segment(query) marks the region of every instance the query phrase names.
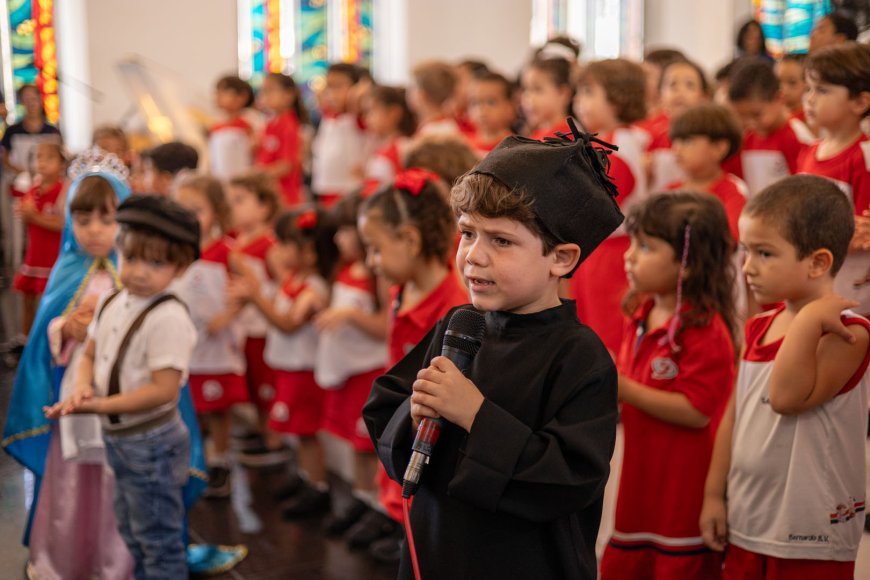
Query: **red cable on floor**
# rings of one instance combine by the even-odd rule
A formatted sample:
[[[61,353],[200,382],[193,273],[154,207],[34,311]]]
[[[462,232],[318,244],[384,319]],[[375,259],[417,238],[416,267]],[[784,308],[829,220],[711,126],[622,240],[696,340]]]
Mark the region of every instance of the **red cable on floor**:
[[[421,580],[421,578],[414,541],[409,514],[409,498],[403,498],[402,501],[403,509],[404,523],[412,565],[414,576],[416,580]]]

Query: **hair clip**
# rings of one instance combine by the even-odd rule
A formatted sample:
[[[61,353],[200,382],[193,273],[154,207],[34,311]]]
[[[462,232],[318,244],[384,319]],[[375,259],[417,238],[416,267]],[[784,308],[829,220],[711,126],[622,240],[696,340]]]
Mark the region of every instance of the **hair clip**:
[[[67,174],[73,181],[82,176],[91,173],[104,173],[112,175],[121,181],[126,181],[129,175],[129,171],[124,163],[116,156],[94,145],[80,154],[71,162]]]
[[[394,185],[397,189],[402,189],[414,196],[419,196],[427,182],[434,182],[440,179],[438,175],[428,170],[417,167],[413,167],[400,172],[395,178]]]
[[[296,227],[300,230],[309,230],[314,229],[317,225],[317,212],[313,209],[308,209],[297,216],[295,223]]]

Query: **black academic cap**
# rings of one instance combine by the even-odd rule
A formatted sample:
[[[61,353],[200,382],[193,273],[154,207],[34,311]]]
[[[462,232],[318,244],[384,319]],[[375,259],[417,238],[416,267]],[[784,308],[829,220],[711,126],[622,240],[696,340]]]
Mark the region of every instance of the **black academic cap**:
[[[137,228],[148,230],[180,243],[192,246],[195,251],[195,258],[199,259],[200,229],[199,222],[193,213],[167,197],[155,195],[131,196],[120,205],[117,211],[116,219],[118,223]]]
[[[560,133],[543,141],[516,136],[507,137],[473,169],[472,173],[486,174],[496,179],[512,190],[523,190],[533,198],[533,210],[547,229],[562,243],[576,243],[581,249],[580,263],[625,220],[616,202],[617,188],[608,175],[610,151],[600,147],[593,147],[593,143],[616,150],[615,147],[577,129],[573,119],[569,118],[568,123],[572,131],[571,135]]]

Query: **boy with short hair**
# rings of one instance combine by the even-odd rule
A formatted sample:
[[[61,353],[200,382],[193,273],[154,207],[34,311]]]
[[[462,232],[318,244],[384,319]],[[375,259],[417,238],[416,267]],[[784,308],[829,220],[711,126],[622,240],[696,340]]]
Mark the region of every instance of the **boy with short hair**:
[[[783,177],[797,173],[797,159],[801,150],[814,142],[815,137],[806,125],[794,117],[789,118],[778,79],[771,64],[762,58],[753,58],[737,63],[729,79],[728,99],[744,129],[743,143],[740,155],[733,157],[726,165],[725,169],[745,180],[751,196]]]
[[[834,277],[843,263],[854,229],[853,210],[847,199],[829,180],[801,174],[783,179],[750,200],[740,220],[741,245],[745,251],[744,274],[757,303],[781,305],[748,321],[736,390],[718,430],[706,487],[700,525],[705,542],[719,552],[728,544],[723,579],[808,578],[851,579],[864,521],[865,481],[864,440],[867,431],[870,351],[870,322],[846,309],[856,304],[834,294]]]
[[[861,123],[870,113],[870,46],[852,42],[846,44],[821,50],[809,56],[805,64],[807,88],[804,98],[805,111],[810,122],[818,126],[824,136],[817,144],[803,151],[798,160],[798,171],[829,178],[851,199],[859,231],[867,229],[868,219],[861,215],[870,208],[870,139],[862,132]],[[860,302],[856,310],[863,315],[870,313],[870,286],[867,282],[870,271],[870,251],[859,242],[852,246],[842,270],[835,280],[835,292]]]
[[[809,43],[809,51],[811,54],[820,49],[838,45],[843,43],[857,40],[859,32],[856,21],[845,14],[840,12],[832,12],[818,20],[811,32]]]
[[[177,176],[184,170],[196,170],[199,159],[197,151],[192,146],[176,141],[163,144],[148,150],[146,155],[142,156],[143,175],[142,184],[145,193],[166,196],[170,195]]]
[[[741,179],[723,170],[722,163],[736,154],[740,148],[742,137],[740,126],[733,114],[725,107],[711,103],[706,103],[692,108],[675,118],[671,124],[669,133],[678,166],[686,176],[685,180],[668,184],[667,190],[681,190],[711,193],[721,201],[725,209],[732,235],[735,240],[739,239],[738,220],[745,205],[748,192],[746,185]]]
[[[596,574],[595,543],[616,427],[616,373],[612,359],[595,333],[577,320],[574,302],[559,299],[559,284],[623,221],[601,159],[605,155],[591,146],[590,137],[574,130],[574,140],[541,142],[509,136],[454,187],[451,200],[462,234],[455,264],[468,285],[473,306],[486,312],[486,338],[466,378],[448,358],[438,356],[451,312],[403,360],[376,381],[363,415],[389,476],[400,482],[411,455],[410,442],[421,418],[446,418],[435,454],[423,477],[410,514],[422,578],[594,578]],[[408,547],[404,546],[399,577],[412,578]]]
[[[116,218],[122,228],[118,242],[122,257],[120,277],[125,289],[106,296],[98,307],[79,367],[73,397],[44,410],[50,418],[73,413],[93,413],[103,416],[103,434],[108,462],[116,475],[114,507],[120,533],[134,558],[136,578],[186,578],[188,573],[182,530],[185,514],[181,491],[188,478],[190,446],[189,433],[175,407],[198,335],[184,305],[169,291],[169,287],[199,255],[199,226],[195,215],[167,198],[158,196],[133,197],[119,206]]]
[[[512,128],[517,115],[513,84],[501,74],[489,70],[471,79],[468,92],[468,115],[475,128],[474,132],[469,135],[469,143],[477,155],[482,158],[491,151],[505,138],[513,133]]]
[[[452,106],[457,84],[457,77],[452,65],[442,61],[428,61],[416,65],[412,71],[413,80],[407,92],[408,105],[417,116],[418,122],[416,137],[427,135],[462,134],[459,126],[452,116]]]

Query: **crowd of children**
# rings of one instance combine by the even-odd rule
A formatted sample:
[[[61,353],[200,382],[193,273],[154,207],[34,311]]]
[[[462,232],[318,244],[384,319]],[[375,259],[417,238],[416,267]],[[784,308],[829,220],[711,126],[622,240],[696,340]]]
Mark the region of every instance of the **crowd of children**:
[[[326,514],[325,531],[385,562],[401,561],[400,576],[409,579],[418,566],[430,577],[476,577],[499,571],[526,577],[576,577],[629,578],[851,578],[864,520],[870,309],[870,51],[835,14],[820,20],[808,55],[738,57],[710,82],[702,68],[677,50],[651,50],[642,63],[622,58],[579,63],[577,44],[559,37],[535,53],[514,82],[478,61],[420,63],[408,87],[381,86],[356,64],[333,63],[310,116],[304,91],[289,74],[269,73],[257,92],[237,76],[222,77],[214,87],[221,118],[210,128],[207,153],[176,141],[133,155],[122,130],[105,126],[94,133],[95,149],[65,181],[69,161],[56,139],[34,145],[26,188],[11,190],[28,242],[13,285],[24,297],[23,333],[31,336],[21,361],[2,445],[41,479],[28,530],[32,577],[174,577],[191,562],[182,555],[188,466],[197,459],[187,440],[198,427],[179,418],[187,385],[208,444],[206,497],[213,501],[232,495],[230,466],[264,467],[297,458],[284,486],[274,491],[286,520]],[[439,447],[444,455],[424,479],[407,524],[420,539],[419,559],[404,536],[401,481],[417,422],[440,416],[448,420]],[[448,315],[469,302],[486,313],[487,338],[467,380],[439,353]],[[352,449],[352,500],[337,501],[331,489],[324,432]],[[161,523],[139,510],[145,490],[160,498]],[[27,102],[23,131],[45,131],[35,103]],[[59,537],[100,536],[100,550],[85,550]],[[618,422],[625,453],[607,482]],[[239,436],[242,405],[254,407],[256,420]],[[17,172],[15,152],[4,137],[6,166]],[[594,549],[601,517],[606,549]],[[605,499],[605,482],[616,493],[615,507]],[[39,397],[25,389],[43,383]]]

